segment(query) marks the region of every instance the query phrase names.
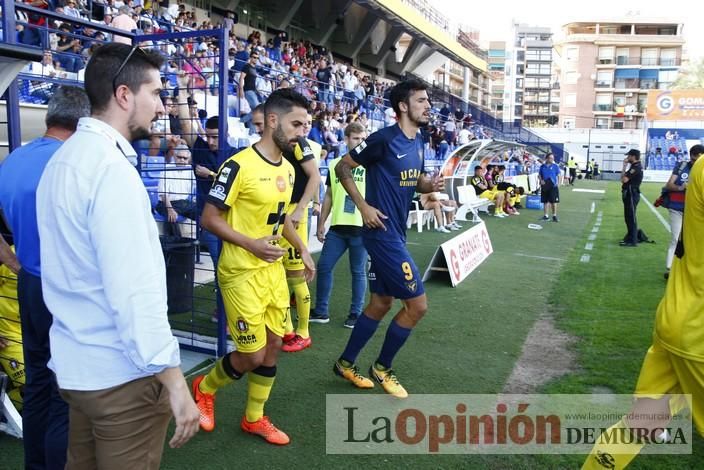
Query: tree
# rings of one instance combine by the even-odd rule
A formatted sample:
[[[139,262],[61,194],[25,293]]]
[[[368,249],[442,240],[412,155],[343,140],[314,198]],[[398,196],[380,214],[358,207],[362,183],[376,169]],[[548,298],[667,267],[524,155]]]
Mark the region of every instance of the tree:
[[[690,62],[687,68],[681,70],[676,80],[671,87],[671,89],[700,89],[704,88],[704,59],[699,59],[698,61]]]

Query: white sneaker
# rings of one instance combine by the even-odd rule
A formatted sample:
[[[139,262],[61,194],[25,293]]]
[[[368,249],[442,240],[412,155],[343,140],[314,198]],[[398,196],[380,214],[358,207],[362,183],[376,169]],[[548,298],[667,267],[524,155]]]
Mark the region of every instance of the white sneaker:
[[[452,231],[457,231],[461,229],[451,224],[449,224],[444,227]]]
[[[462,225],[458,224],[457,222],[453,222],[451,225],[450,223],[451,227],[454,227],[459,230],[460,229],[462,228]]]
[[[507,217],[507,215],[503,213],[495,213],[494,216],[499,218],[503,218]]]
[[[442,226],[441,226],[437,228],[436,227],[435,231],[443,233],[450,233],[450,229],[449,231],[446,227]]]

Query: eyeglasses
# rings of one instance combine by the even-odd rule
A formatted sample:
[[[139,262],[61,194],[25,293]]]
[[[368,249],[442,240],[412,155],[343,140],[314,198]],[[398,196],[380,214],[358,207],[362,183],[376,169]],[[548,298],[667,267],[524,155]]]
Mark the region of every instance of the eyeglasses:
[[[131,49],[129,53],[120,65],[112,80],[113,93],[116,94],[117,84],[117,80],[120,74],[123,70],[135,52],[138,51],[145,56],[145,52],[141,48],[136,45],[134,45]]]

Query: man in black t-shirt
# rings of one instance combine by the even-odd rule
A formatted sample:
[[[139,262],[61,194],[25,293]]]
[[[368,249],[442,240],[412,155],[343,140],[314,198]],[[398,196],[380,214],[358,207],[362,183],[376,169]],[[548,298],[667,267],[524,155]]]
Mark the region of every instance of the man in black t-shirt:
[[[643,177],[643,171],[640,159],[640,151],[636,149],[630,149],[626,155],[621,175],[622,189],[622,199],[624,206],[624,216],[627,229],[627,233],[620,245],[626,247],[635,247],[638,243],[638,228],[636,216],[636,211],[640,198],[640,187]]]
[[[316,75],[316,79],[318,82],[318,100],[323,103],[332,104],[333,102],[333,96],[330,92],[329,87],[332,71],[325,59],[321,59],[318,68]]]
[[[256,108],[261,102],[259,95],[256,89],[256,80],[258,76],[257,69],[259,54],[256,50],[253,49],[249,57],[248,63],[244,66],[240,75],[239,84],[239,99],[245,98],[252,109]]]

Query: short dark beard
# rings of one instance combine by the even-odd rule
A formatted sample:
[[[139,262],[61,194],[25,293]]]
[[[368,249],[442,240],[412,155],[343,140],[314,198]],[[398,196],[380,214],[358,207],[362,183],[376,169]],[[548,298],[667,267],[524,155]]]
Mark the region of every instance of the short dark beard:
[[[293,147],[287,138],[280,124],[278,124],[272,135],[272,138],[277,147],[283,152],[289,152],[293,150]]]
[[[128,125],[129,139],[132,142],[138,140],[149,139],[151,136],[151,130],[143,127]]]

